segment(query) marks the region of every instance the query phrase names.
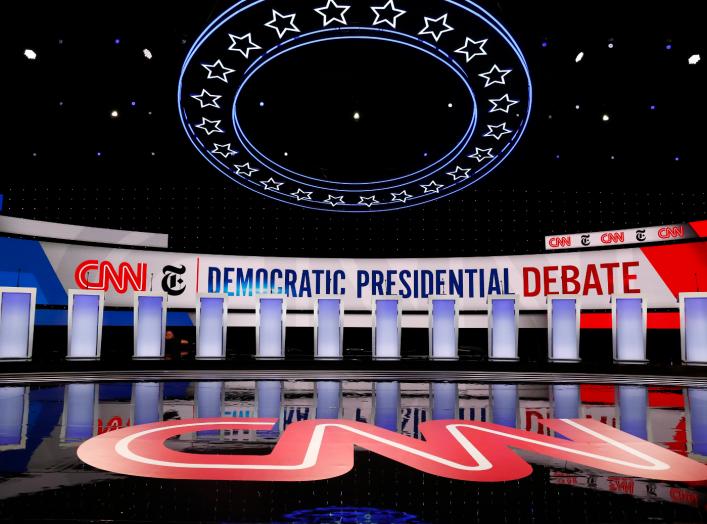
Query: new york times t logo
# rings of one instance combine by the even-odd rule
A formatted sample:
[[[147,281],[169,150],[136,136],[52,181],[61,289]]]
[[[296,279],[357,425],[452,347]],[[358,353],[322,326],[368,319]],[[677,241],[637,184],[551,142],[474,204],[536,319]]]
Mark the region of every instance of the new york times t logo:
[[[177,296],[182,294],[186,288],[186,285],[184,281],[181,277],[186,271],[186,266],[182,265],[178,266],[167,265],[163,267],[163,277],[161,283],[162,288],[169,296]]]

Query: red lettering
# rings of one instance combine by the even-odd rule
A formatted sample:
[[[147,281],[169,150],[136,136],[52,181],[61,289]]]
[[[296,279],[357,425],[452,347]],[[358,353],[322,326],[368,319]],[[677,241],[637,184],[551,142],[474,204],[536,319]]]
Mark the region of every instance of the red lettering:
[[[607,281],[607,294],[614,294],[614,269],[618,268],[621,265],[617,262],[613,263],[606,263],[600,264],[600,268],[606,269]]]
[[[428,421],[419,425],[426,441],[414,439],[373,425],[342,419],[300,421],[287,426],[274,449],[267,455],[213,454],[207,455],[182,452],[166,448],[165,441],[171,437],[202,430],[247,429],[270,429],[277,423],[276,419],[240,418],[229,417],[170,421],[140,425],[103,433],[84,442],[76,452],[81,460],[97,468],[117,473],[156,478],[207,480],[283,481],[312,481],[336,477],[348,472],[354,467],[354,447],[358,446],[397,462],[427,473],[457,480],[495,482],[519,479],[532,474],[532,468],[514,449],[625,476],[684,482],[707,480],[707,467],[699,462],[595,421],[584,419],[548,419],[541,421],[545,427],[566,437],[561,439],[485,422],[454,420]],[[633,492],[633,480],[616,478],[616,488],[624,492]]]
[[[543,268],[544,282],[544,292],[545,296],[553,294],[558,294],[558,291],[550,291],[550,285],[556,282],[558,280],[555,278],[550,276],[550,272],[554,272],[558,270],[558,266],[546,266]]]
[[[137,264],[137,270],[134,270],[129,263],[123,262],[119,265],[117,271],[111,262],[106,261],[88,260],[83,262],[77,267],[74,275],[76,283],[81,289],[100,290],[108,291],[112,284],[117,293],[124,294],[130,285],[134,291],[146,291],[147,264],[142,262]],[[93,270],[98,270],[98,279],[95,281],[88,281],[88,272]]]
[[[540,276],[540,272],[537,268],[529,267],[523,267],[523,276],[524,296],[532,297],[539,295],[541,289]],[[530,284],[530,278],[531,274],[533,277],[533,288],[531,291]]]
[[[603,244],[622,243],[624,242],[624,232],[618,233],[605,233],[601,235],[600,240]]]
[[[549,246],[552,248],[567,247],[571,247],[571,236],[562,236],[560,237],[551,237],[548,242]]]
[[[623,292],[627,294],[632,293],[640,293],[640,289],[632,289],[630,286],[630,282],[637,279],[637,275],[633,273],[630,273],[630,268],[640,266],[639,262],[636,261],[632,262],[628,262],[624,263],[622,268],[623,274]]]
[[[586,274],[585,274],[583,295],[585,296],[589,294],[590,290],[594,290],[597,295],[602,295],[602,289],[600,280],[597,269],[595,264],[589,264],[586,269]]]
[[[570,265],[566,266],[562,266],[562,294],[575,294],[579,293],[581,287],[578,280],[579,270],[576,266]],[[570,289],[570,285],[572,286]]]
[[[659,228],[658,233],[658,237],[662,239],[679,238],[684,238],[684,226],[674,226],[672,227],[665,227]]]

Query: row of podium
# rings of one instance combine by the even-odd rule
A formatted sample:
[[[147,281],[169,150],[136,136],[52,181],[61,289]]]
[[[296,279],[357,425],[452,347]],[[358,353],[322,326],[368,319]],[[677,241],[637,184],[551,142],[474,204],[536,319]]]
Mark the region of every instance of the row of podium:
[[[120,398],[120,402],[129,401],[129,410],[115,409],[115,398],[101,409],[99,401],[99,383],[72,383],[64,386],[63,409],[60,437],[63,443],[79,443],[103,431],[118,428],[105,417],[121,415],[120,424],[137,425],[163,421],[167,412],[172,411],[185,418],[213,418],[226,416],[272,418],[279,422],[270,430],[256,432],[262,437],[276,437],[291,417],[285,399],[285,383],[275,380],[264,380],[253,383],[252,400],[244,402],[227,401],[227,385],[220,381],[194,382],[184,399],[166,398],[164,384],[155,382],[140,382],[132,384],[129,396]],[[651,419],[648,387],[641,385],[618,385],[614,387],[613,410],[586,411],[587,405],[582,403],[579,384],[552,384],[545,386],[548,390],[549,409],[531,408],[538,417],[575,419],[589,417],[608,416],[607,424],[615,423],[621,430],[648,441],[660,436],[650,434],[650,428],[664,426],[661,430],[664,435],[681,427],[689,452],[707,456],[707,389],[692,386],[683,390],[684,412],[675,417]],[[296,419],[341,419],[364,413],[363,417],[378,426],[399,433],[402,429],[403,408],[400,382],[373,382],[370,389],[356,389],[354,394],[360,404],[348,404],[348,413],[345,407],[345,384],[340,381],[317,381],[312,384],[312,390],[298,389],[299,401],[311,394],[313,404],[298,404]],[[519,384],[488,384],[486,402],[482,396],[477,398],[473,408],[460,398],[459,383],[434,382],[429,384],[427,400],[417,391],[417,407],[426,404],[418,420],[428,418],[434,420],[479,419],[510,427],[531,430],[527,413],[522,415]],[[30,388],[23,386],[0,387],[0,451],[24,447],[28,422]],[[219,437],[220,431],[197,432],[197,438]],[[102,418],[102,427],[96,424]]]
[[[36,288],[0,288],[0,360],[31,360],[36,298]],[[104,291],[68,290],[68,340],[67,359],[79,360],[99,359],[103,325]],[[643,296],[636,295],[614,295],[612,301],[613,356],[617,363],[646,363],[647,304]],[[164,359],[167,322],[167,294],[147,292],[134,294],[134,359]],[[577,296],[557,295],[547,298],[548,358],[551,362],[579,362],[580,302]],[[224,359],[226,355],[226,337],[228,322],[228,296],[221,294],[199,294],[195,305],[196,319],[196,359]],[[519,298],[512,294],[488,296],[488,359],[496,361],[518,361]],[[678,301],[681,323],[682,362],[687,365],[707,365],[707,293],[681,293]],[[401,355],[401,322],[404,300],[397,296],[382,296],[373,298],[371,315],[373,359],[398,360]],[[450,296],[429,297],[429,358],[435,360],[454,360],[458,358],[459,300]],[[261,295],[256,310],[256,358],[285,359],[285,339],[286,297],[279,295]],[[343,357],[343,303],[341,297],[317,297],[314,313],[314,356],[318,359],[339,359]]]

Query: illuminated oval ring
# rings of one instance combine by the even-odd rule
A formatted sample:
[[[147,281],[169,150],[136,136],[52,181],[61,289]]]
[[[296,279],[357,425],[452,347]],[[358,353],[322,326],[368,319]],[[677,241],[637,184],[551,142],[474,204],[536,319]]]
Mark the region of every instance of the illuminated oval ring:
[[[483,8],[468,0],[440,0],[410,6],[402,0],[369,0],[368,4],[349,5],[346,0],[303,0],[294,5],[283,0],[241,0],[217,17],[200,35],[188,53],[180,74],[178,94],[181,121],[192,144],[209,163],[237,184],[276,200],[301,207],[338,212],[367,212],[393,210],[427,203],[460,191],[492,172],[511,152],[527,127],[532,101],[532,88],[527,64],[520,49],[507,30]],[[261,67],[277,57],[308,45],[342,39],[376,39],[400,44],[432,56],[446,65],[461,79],[470,93],[473,109],[466,131],[450,150],[427,166],[402,176],[365,182],[324,180],[310,173],[299,173],[267,157],[247,138],[238,119],[237,102],[244,85]]]

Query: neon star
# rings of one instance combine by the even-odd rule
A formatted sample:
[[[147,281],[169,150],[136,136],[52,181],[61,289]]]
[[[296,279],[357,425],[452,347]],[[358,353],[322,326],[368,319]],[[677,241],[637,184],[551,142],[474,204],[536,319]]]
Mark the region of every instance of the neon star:
[[[475,149],[475,153],[471,155],[468,155],[468,158],[473,158],[478,161],[480,164],[483,160],[492,159],[495,157],[491,154],[492,148],[484,149],[476,147]]]
[[[466,37],[464,45],[455,51],[457,53],[464,54],[467,63],[477,56],[483,56],[487,55],[487,54],[484,48],[488,40],[486,39],[475,41],[468,37]]]
[[[430,34],[437,43],[443,34],[444,33],[453,31],[453,27],[447,24],[447,13],[435,19],[428,17],[424,17],[425,27],[418,33],[419,35]]]
[[[313,192],[307,192],[303,191],[300,187],[296,192],[292,193],[289,194],[294,197],[298,200],[296,201],[305,200],[312,200],[311,196]]]
[[[325,27],[334,22],[338,22],[346,26],[347,24],[345,17],[346,12],[350,9],[350,6],[336,4],[334,0],[328,0],[327,5],[313,10],[323,17],[323,26]]]
[[[225,158],[228,158],[229,156],[237,154],[237,151],[231,149],[231,144],[229,143],[227,144],[214,144],[215,148],[211,152],[215,154],[219,154]]]
[[[505,76],[511,72],[511,69],[505,70],[500,69],[495,63],[490,70],[484,73],[479,74],[480,77],[484,78],[486,82],[484,87],[488,87],[494,84],[500,84],[505,85]]]
[[[227,35],[230,37],[232,43],[228,49],[230,51],[239,51],[247,60],[249,57],[249,53],[256,50],[263,49],[261,47],[253,42],[251,33],[248,33],[242,36],[238,36],[231,34]],[[248,42],[244,42],[245,39]],[[243,44],[247,44],[244,46]]]
[[[296,33],[301,32],[294,23],[295,14],[284,15],[272,9],[273,19],[265,24],[265,26],[275,30],[277,33],[280,40],[286,32],[290,31]],[[281,25],[284,20],[288,21],[287,25]]]
[[[495,112],[499,111],[503,112],[507,114],[511,106],[517,104],[518,102],[517,100],[513,100],[509,98],[508,94],[504,94],[501,98],[495,99],[490,99],[489,102],[493,104],[494,108],[491,108],[489,112]]]
[[[390,193],[393,197],[391,201],[392,202],[396,202],[396,201],[404,203],[413,196],[408,194],[405,190],[399,193]]]
[[[207,135],[211,135],[213,133],[225,133],[219,126],[222,120],[209,120],[202,116],[202,123],[194,126],[197,128],[203,129]]]
[[[360,200],[359,205],[366,205],[369,209],[372,205],[376,204],[380,204],[379,203],[376,199],[375,194],[374,196],[366,197],[360,196]]]
[[[264,185],[264,189],[267,190],[279,191],[280,186],[284,184],[283,182],[276,182],[272,177],[266,181],[261,181],[260,183]]]
[[[445,173],[452,176],[454,181],[468,179],[469,175],[470,168],[463,168],[457,165],[453,172],[449,172]]]
[[[204,89],[203,88],[201,94],[197,95],[192,95],[190,96],[200,102],[200,106],[202,109],[209,106],[217,108],[221,108],[216,101],[222,97],[221,95],[213,95]]]
[[[344,204],[343,196],[336,196],[328,195],[327,199],[322,202],[330,204],[334,207],[339,204]]]
[[[255,172],[260,171],[256,168],[254,168],[249,165],[249,162],[239,165],[233,164],[236,169],[236,174],[245,176],[250,177]]]
[[[208,72],[207,79],[217,79],[221,80],[226,83],[228,83],[227,75],[234,72],[236,70],[225,67],[220,59],[211,65],[205,64],[201,64]]]
[[[498,125],[487,125],[488,129],[487,133],[482,136],[486,137],[492,137],[498,140],[504,135],[513,132],[506,128],[506,122]]]
[[[376,7],[371,7],[376,17],[372,25],[378,25],[384,23],[388,24],[392,28],[396,29],[397,19],[407,12],[395,7],[393,0],[388,0],[388,2],[382,6]]]
[[[439,184],[438,185],[435,181],[431,181],[430,184],[425,185],[421,183],[421,187],[425,190],[424,191],[425,194],[430,193],[439,193],[439,190],[445,185]]]

